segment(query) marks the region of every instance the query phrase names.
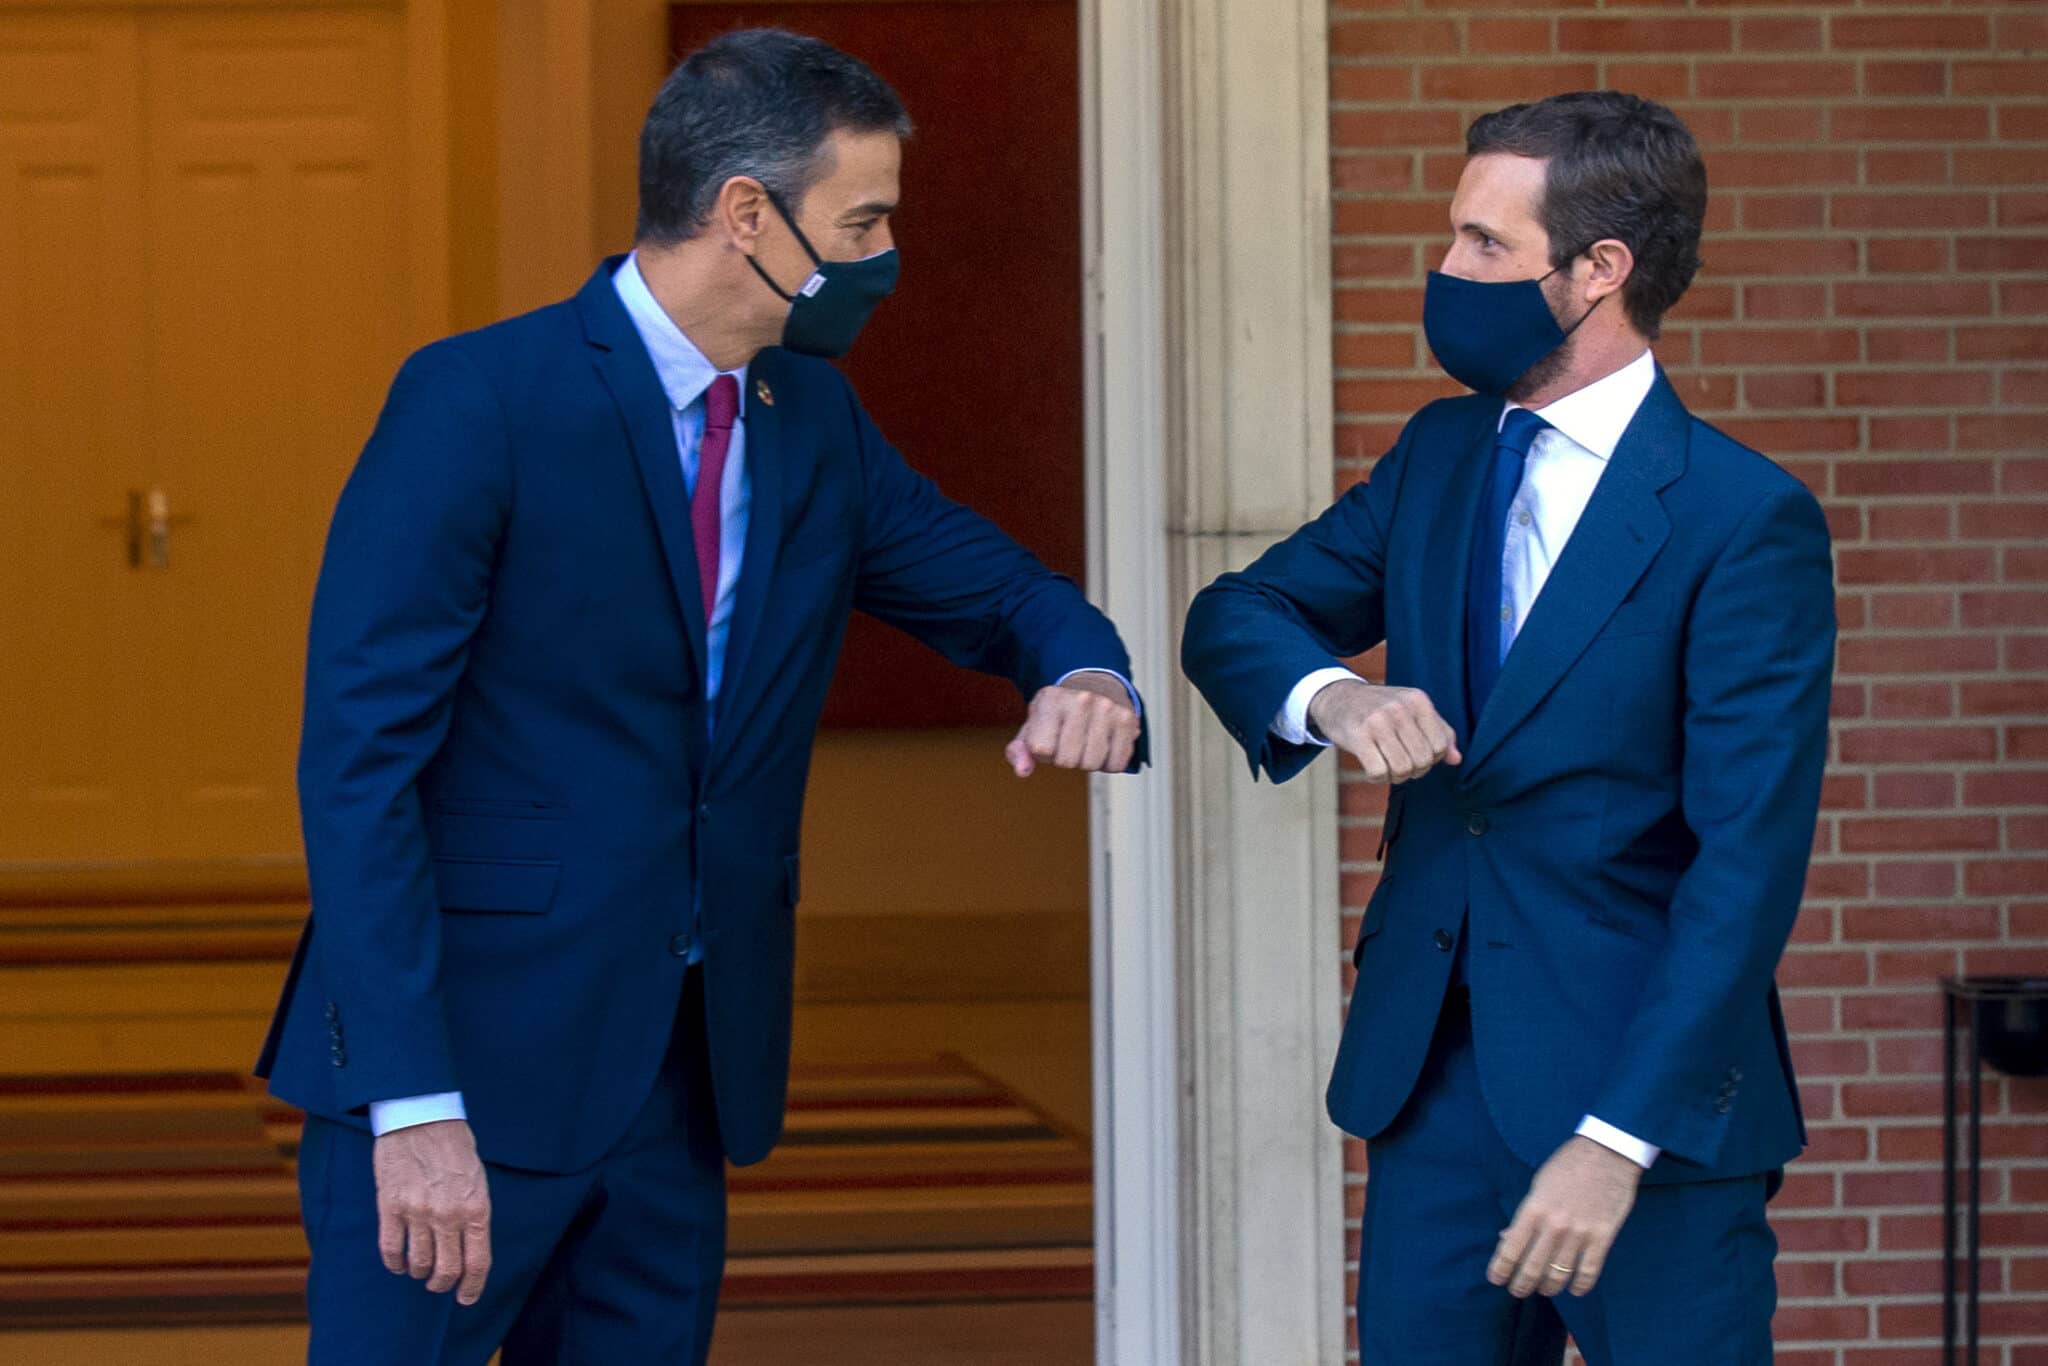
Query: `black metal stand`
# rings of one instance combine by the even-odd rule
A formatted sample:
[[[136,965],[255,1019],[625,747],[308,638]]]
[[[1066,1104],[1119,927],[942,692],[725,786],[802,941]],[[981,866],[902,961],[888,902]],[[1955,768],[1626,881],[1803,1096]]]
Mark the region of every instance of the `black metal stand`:
[[[1944,1116],[1943,1366],[1956,1366],[1959,1328],[1967,1350],[1966,1362],[1976,1366],[1979,1354],[1979,1307],[1981,1284],[1982,1079],[1984,1063],[2015,1074],[2034,1074],[2048,1066],[2048,978],[1979,977],[1943,979],[1945,1067]],[[1957,1041],[1959,1013],[1965,1017],[1962,1027],[1967,1036],[1968,1088],[1966,1259],[1967,1272],[1961,1322],[1957,1311],[1957,1180],[1958,1070]]]

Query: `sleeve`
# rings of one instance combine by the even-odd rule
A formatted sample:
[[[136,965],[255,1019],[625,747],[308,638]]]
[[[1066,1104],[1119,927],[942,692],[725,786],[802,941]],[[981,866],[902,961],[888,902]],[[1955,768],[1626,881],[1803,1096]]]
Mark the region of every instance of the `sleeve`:
[[[417,779],[445,739],[451,704],[487,603],[497,549],[513,498],[504,422],[494,393],[474,365],[446,342],[411,357],[399,374],[375,429],[338,501],[314,598],[298,776],[317,948],[314,965],[335,1025],[346,1031],[346,1049],[335,1051],[337,1103],[358,1110],[375,1100],[456,1090],[440,991],[440,921]]]
[[[1131,662],[1115,628],[1070,579],[1056,573],[985,518],[943,496],[932,481],[911,469],[877,430],[849,389],[847,395],[856,429],[865,493],[864,537],[858,564],[854,605],[923,642],[955,664],[1011,679],[1026,699],[1073,672],[1094,668],[1130,680]],[[1142,731],[1133,770],[1146,763],[1148,736]]]
[[[1713,1100],[1732,1061],[1724,1054],[1740,1020],[1763,1003],[1798,914],[1817,816],[1824,764],[1836,626],[1829,539],[1821,508],[1803,488],[1767,497],[1747,517],[1708,572],[1695,600],[1685,645],[1681,795],[1684,817],[1700,845],[1675,891],[1669,914],[1669,937],[1641,992],[1642,1002],[1591,1111],[1609,1125],[1686,1159],[1713,1166],[1729,1125]]]
[[[1389,531],[1418,417],[1374,469],[1367,483],[1350,489],[1320,516],[1265,552],[1243,571],[1224,574],[1195,597],[1184,625],[1182,668],[1245,752],[1254,775],[1263,770],[1276,782],[1292,777],[1323,751],[1309,738],[1274,733],[1291,693],[1319,672],[1345,670],[1340,658],[1370,649],[1384,639],[1385,554]]]

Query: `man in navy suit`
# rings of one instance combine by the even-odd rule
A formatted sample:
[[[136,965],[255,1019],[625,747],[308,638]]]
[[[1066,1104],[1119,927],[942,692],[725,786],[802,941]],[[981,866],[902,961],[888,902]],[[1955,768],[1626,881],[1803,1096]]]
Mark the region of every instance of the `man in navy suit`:
[[[964,665],[1014,679],[1029,710],[1005,757],[1021,778],[1038,763],[1119,773],[1143,764],[1144,731],[1118,634],[1075,587],[904,465],[832,366],[896,279],[890,224],[908,119],[894,92],[863,64],[815,40],[755,30],[727,35],[682,63],[658,96],[642,132],[638,242],[564,303],[423,349],[405,364],[336,512],[313,611],[300,781],[313,908],[258,1070],[309,1115],[300,1156],[314,1362],[367,1363],[521,1363],[702,1363],[708,1354],[725,1246],[724,1162],[758,1162],[780,1136],[789,1061],[799,824],[812,740],[851,609],[874,612]]]
[[[1515,106],[1477,120],[1451,211],[1453,243],[1425,293],[1425,332],[1441,365],[1476,394],[1426,406],[1370,475],[1318,519],[1198,596],[1185,627],[1184,666],[1258,770],[1281,782],[1335,744],[1391,790],[1381,876],[1353,951],[1358,978],[1327,1100],[1336,1123],[1371,1142],[1358,1294],[1360,1354],[1365,1366],[1468,1366],[1558,1358],[1567,1326],[1592,1366],[1748,1366],[1770,1360],[1774,1246],[1764,1202],[1805,1137],[1773,975],[1801,902],[1825,756],[1835,618],[1828,533],[1816,500],[1786,472],[1687,413],[1649,352],[1662,318],[1692,280],[1707,194],[1697,145],[1669,110],[1631,96],[1589,92]],[[1386,686],[1364,682],[1337,661],[1385,642]]]

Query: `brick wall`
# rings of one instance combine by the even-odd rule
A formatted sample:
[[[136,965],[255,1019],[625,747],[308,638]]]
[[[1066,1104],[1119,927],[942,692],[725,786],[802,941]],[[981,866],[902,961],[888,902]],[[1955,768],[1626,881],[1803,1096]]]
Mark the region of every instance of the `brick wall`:
[[[2048,8],[2032,3],[1807,4],[1560,0],[1341,0],[1330,12],[1339,488],[1363,478],[1415,406],[1452,388],[1430,366],[1418,324],[1423,273],[1441,254],[1466,122],[1491,106],[1560,90],[1612,85],[1677,107],[1705,146],[1713,192],[1703,272],[1657,349],[1690,406],[1796,471],[1827,504],[1836,537],[1842,633],[1831,768],[1805,911],[1781,973],[1814,1141],[1773,1210],[1781,1244],[1779,1342],[1783,1366],[1883,1366],[1937,1361],[1940,1330],[1940,1019],[1933,979],[1954,972],[2048,971],[2048,117]],[[2048,1366],[2048,1083],[1994,1081],[1987,1089],[1986,1364]],[[1381,794],[1349,776],[1343,802],[1345,943],[1372,886]],[[1348,1199],[1353,1267],[1365,1160],[1354,1147]]]

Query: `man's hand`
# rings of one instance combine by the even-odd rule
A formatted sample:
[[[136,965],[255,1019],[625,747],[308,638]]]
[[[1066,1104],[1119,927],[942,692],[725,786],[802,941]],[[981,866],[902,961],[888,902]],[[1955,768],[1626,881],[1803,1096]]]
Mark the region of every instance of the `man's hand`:
[[[491,1266],[490,1207],[486,1176],[469,1125],[463,1120],[447,1120],[398,1129],[374,1140],[373,1157],[379,1218],[379,1246],[384,1266],[394,1274],[409,1274],[437,1294],[456,1288],[459,1303],[473,1306],[479,1299]]]
[[[1454,733],[1423,692],[1414,689],[1373,685],[1361,682],[1333,682],[1316,693],[1308,708],[1309,718],[1321,735],[1359,760],[1369,781],[1399,783],[1420,777],[1441,762],[1455,765],[1461,762]]]
[[[1091,671],[1074,674],[1065,683],[1043,688],[1032,698],[1025,723],[1004,751],[1006,759],[1018,777],[1029,777],[1041,759],[1062,768],[1119,773],[1128,769],[1140,735],[1140,720],[1122,683],[1111,674]]]
[[[1506,1285],[1517,1298],[1525,1298],[1533,1292],[1553,1297],[1569,1286],[1575,1296],[1587,1295],[1599,1280],[1605,1259],[1636,1198],[1643,1170],[1628,1158],[1588,1138],[1576,1135],[1555,1153],[1537,1173],[1510,1226],[1502,1235],[1486,1275],[1494,1286]]]

